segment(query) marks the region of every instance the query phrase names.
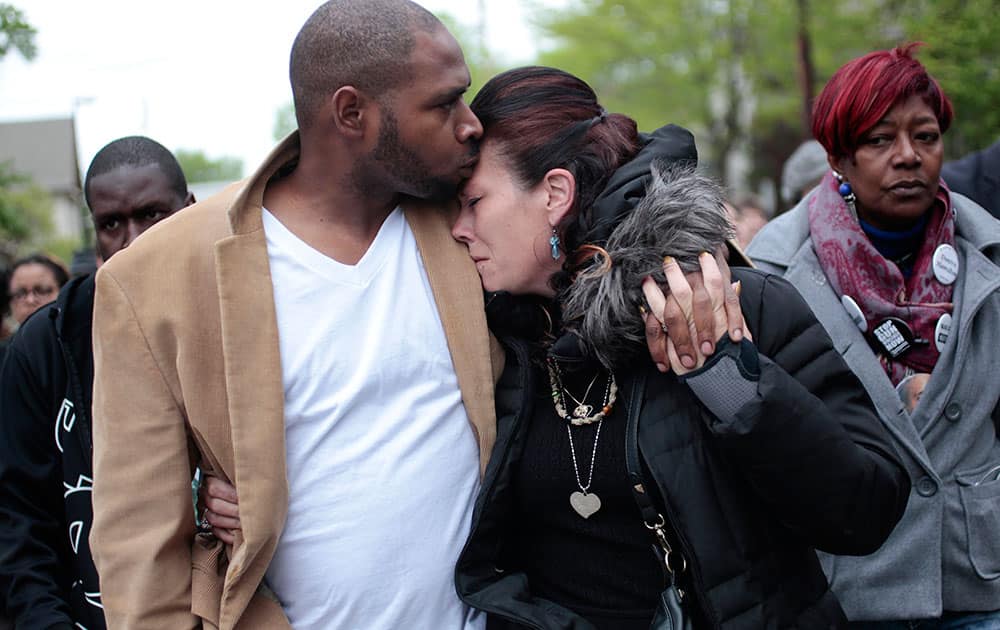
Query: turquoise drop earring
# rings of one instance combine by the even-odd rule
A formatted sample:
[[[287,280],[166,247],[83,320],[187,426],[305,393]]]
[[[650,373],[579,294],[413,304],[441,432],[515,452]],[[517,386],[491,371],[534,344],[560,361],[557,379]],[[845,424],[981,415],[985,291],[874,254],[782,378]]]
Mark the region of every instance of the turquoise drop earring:
[[[556,232],[555,228],[552,229],[552,234],[549,240],[549,243],[551,247],[551,257],[555,260],[559,259],[560,255],[560,248],[559,250],[560,239]]]

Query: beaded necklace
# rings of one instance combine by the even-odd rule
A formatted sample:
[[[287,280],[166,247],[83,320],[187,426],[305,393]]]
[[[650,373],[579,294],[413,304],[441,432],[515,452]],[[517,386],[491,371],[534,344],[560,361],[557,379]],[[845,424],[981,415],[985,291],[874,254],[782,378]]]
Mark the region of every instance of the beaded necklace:
[[[552,399],[558,416],[573,425],[578,426],[591,424],[600,421],[611,412],[617,397],[618,388],[613,372],[608,371],[608,378],[604,398],[600,410],[596,413],[591,413],[594,406],[586,404],[586,393],[582,402],[570,396],[578,404],[571,414],[567,413],[566,397],[569,393],[564,386],[558,365],[554,359],[549,358],[546,362],[550,379]],[[586,391],[589,395],[590,386]]]

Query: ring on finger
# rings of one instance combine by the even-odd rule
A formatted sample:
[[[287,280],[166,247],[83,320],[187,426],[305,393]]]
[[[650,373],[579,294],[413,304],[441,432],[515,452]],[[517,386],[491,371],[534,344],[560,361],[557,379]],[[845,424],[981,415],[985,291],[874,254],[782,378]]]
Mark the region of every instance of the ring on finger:
[[[660,327],[662,331],[665,335],[668,334],[668,327],[665,322],[660,322]]]
[[[211,524],[208,519],[209,510],[205,510],[197,524],[197,527],[200,531],[207,532],[211,531],[213,526]]]

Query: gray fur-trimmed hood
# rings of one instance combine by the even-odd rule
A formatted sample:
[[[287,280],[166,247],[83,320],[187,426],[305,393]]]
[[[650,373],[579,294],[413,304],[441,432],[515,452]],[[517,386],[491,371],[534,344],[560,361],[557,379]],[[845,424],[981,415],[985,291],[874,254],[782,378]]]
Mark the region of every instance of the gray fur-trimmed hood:
[[[565,335],[552,348],[553,354],[563,354],[573,344],[608,368],[617,368],[646,350],[644,326],[637,307],[644,302],[640,284],[647,275],[666,285],[661,263],[666,255],[673,256],[685,272],[699,270],[698,255],[704,251],[713,252],[734,235],[723,204],[724,196],[719,184],[697,172],[691,161],[658,159],[651,162],[648,169],[635,175],[646,179],[645,194],[631,210],[617,211],[617,222],[603,246],[608,255],[596,254],[593,263],[578,274],[572,284],[559,295]],[[566,335],[575,337],[579,343],[573,343]]]

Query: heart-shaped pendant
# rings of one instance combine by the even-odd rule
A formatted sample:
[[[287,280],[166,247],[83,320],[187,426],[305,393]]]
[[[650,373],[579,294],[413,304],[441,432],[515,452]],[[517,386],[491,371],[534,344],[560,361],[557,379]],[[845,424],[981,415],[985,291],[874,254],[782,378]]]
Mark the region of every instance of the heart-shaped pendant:
[[[585,419],[589,417],[593,411],[593,406],[585,404],[579,404],[574,410],[573,414],[575,418],[580,419]]]
[[[572,507],[579,515],[585,519],[589,518],[601,508],[601,502],[598,496],[593,493],[586,493],[575,491],[570,496],[570,503]]]

